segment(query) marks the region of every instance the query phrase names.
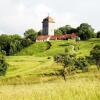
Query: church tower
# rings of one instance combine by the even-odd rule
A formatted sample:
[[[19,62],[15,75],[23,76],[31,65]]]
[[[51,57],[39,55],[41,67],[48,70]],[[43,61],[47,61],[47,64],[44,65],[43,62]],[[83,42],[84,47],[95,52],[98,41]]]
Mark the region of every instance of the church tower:
[[[52,18],[49,16],[47,17],[44,19],[43,18],[42,27],[42,35],[46,35],[53,36],[54,34],[54,26],[55,22],[54,22],[53,18]]]

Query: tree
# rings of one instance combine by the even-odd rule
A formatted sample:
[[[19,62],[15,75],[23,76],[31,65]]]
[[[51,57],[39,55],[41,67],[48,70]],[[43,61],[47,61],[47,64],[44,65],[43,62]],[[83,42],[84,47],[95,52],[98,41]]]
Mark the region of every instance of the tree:
[[[21,46],[22,44],[23,48],[28,46],[32,44],[32,41],[29,39],[25,39],[24,37],[21,41]]]
[[[66,54],[64,58],[63,65],[63,76],[65,81],[66,81],[68,74],[69,76],[72,72],[73,71],[75,70],[74,62],[75,64],[74,59],[75,59],[74,56],[72,56],[68,54]]]
[[[33,29],[28,29],[30,30],[25,31],[24,35],[26,39],[29,39],[34,42],[36,41],[37,32]]]
[[[10,46],[9,55],[12,55],[16,53],[22,49],[23,48],[21,42],[22,41],[14,40],[16,41],[11,41]]]
[[[75,67],[78,69],[84,71],[82,72],[87,72],[88,70],[88,66],[89,64],[86,58],[84,57],[80,57],[76,59],[75,63]]]
[[[22,38],[20,35],[16,34],[12,35],[8,35],[11,39],[13,41],[18,40],[19,42]]]
[[[68,47],[67,49],[66,47],[65,52],[64,54],[58,54],[55,56],[54,57],[54,61],[57,63],[61,63],[63,65],[63,69],[62,73],[61,73],[64,78],[65,82],[66,80],[68,75],[70,75],[74,70],[75,72],[75,66],[74,66],[76,54],[75,56],[74,53],[70,53],[69,51],[72,50],[72,52],[74,51],[72,49],[68,50]]]
[[[66,25],[64,26],[59,28],[55,30],[55,34],[70,34],[77,31],[75,30],[77,29],[72,28],[70,25]]]
[[[57,29],[53,32],[56,34],[57,34],[61,35],[62,33],[63,32],[59,29]]]
[[[11,55],[16,53],[22,49],[23,48],[21,43],[22,37],[16,34],[12,35],[7,35],[4,34],[0,35],[0,49],[1,53],[3,51],[5,51],[6,55]]]
[[[97,33],[97,38],[100,38],[100,31],[98,32]]]
[[[82,23],[77,29],[79,37],[82,39],[80,40],[86,40],[92,38],[94,33],[94,29],[91,27],[92,26],[86,23]]]
[[[37,36],[42,35],[42,30],[39,30],[37,34],[39,35]]]
[[[5,34],[1,34],[3,35],[0,35],[0,46],[1,50],[7,51],[6,52],[6,54],[9,55],[9,51],[10,47],[11,37]]]
[[[1,76],[5,75],[8,67],[8,65],[5,61],[5,58],[1,52],[0,55],[0,76]]]
[[[72,30],[74,31],[74,27],[73,29],[70,25],[65,25],[64,28],[64,30],[66,34],[70,34],[73,33]]]
[[[59,63],[63,65],[63,70],[61,74],[64,78],[65,82],[66,80],[68,75],[69,75],[76,72],[78,70],[82,70],[82,72],[84,72],[88,71],[88,65],[89,65],[88,61],[85,57],[83,58],[84,57],[77,58],[76,55],[75,51],[76,53],[78,49],[76,47],[76,50],[74,45],[73,47],[71,43],[68,47],[68,48],[65,48],[65,53],[61,54],[58,54],[54,56],[54,61],[57,63]],[[70,46],[72,48],[69,48]],[[74,49],[74,53],[73,51]]]
[[[95,45],[93,49],[91,50],[90,54],[92,57],[94,61],[95,59],[95,62],[99,71],[100,67],[100,45]]]

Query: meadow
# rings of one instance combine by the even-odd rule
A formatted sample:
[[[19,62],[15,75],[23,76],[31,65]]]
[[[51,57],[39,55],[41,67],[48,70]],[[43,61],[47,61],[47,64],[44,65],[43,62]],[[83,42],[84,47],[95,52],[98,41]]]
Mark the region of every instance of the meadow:
[[[96,80],[81,79],[77,79],[75,80],[69,80],[66,82],[62,81],[58,81],[49,83],[43,83],[31,85],[14,85],[0,86],[0,100],[100,100],[100,82]]]
[[[65,41],[67,40],[51,41],[50,41],[52,45],[50,49],[46,50],[45,49],[47,44],[45,43],[47,42],[40,42],[33,44],[27,48],[24,49],[20,52],[13,56],[10,56],[6,57],[6,60],[9,65],[9,67],[6,76],[2,77],[0,77],[0,100],[100,100],[100,71],[98,71],[95,65],[90,66],[89,68],[89,72],[87,72],[83,73],[79,72],[75,74],[68,76],[68,78],[66,82],[64,81],[62,76],[60,75],[60,71],[61,71],[63,67],[59,64],[56,64],[53,59],[53,56],[58,53],[64,53],[65,48],[66,48],[68,43],[72,43],[77,45],[79,46],[79,50],[77,53],[77,57],[82,56],[88,56],[91,50],[94,46],[95,44],[99,44],[100,43],[100,39],[90,39],[92,40],[84,41],[80,41],[79,43],[75,43],[75,41],[73,40]]]

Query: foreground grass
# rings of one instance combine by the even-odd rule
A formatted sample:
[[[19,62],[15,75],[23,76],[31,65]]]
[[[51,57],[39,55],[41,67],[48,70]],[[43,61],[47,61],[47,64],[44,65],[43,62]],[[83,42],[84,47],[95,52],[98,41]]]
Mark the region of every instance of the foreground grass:
[[[61,81],[57,81],[50,83],[52,82],[47,83],[43,83],[34,85],[12,85],[0,86],[0,100],[100,100],[100,81],[98,80],[90,80],[83,78],[85,79],[68,80],[67,82]]]

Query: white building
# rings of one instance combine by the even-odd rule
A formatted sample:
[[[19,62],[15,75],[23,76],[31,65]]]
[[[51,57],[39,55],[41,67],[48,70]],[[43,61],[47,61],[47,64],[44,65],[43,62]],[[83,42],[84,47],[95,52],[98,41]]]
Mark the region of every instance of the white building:
[[[54,22],[53,18],[52,18],[49,16],[47,17],[44,19],[43,18],[42,27],[42,35],[46,35],[53,36],[54,34],[54,26],[55,22]]]

